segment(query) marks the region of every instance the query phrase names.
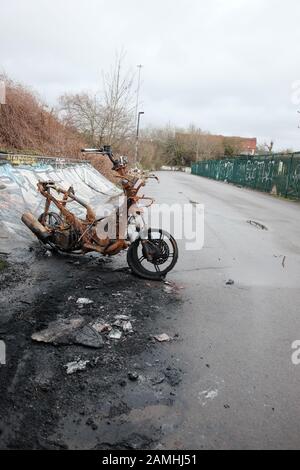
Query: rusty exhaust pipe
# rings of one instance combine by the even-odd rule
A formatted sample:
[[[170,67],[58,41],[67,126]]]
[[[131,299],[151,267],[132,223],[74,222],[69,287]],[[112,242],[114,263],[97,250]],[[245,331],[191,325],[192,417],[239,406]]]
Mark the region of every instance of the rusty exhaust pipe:
[[[21,219],[24,224],[37,236],[37,238],[44,242],[51,236],[51,233],[29,212],[27,212],[23,214]]]

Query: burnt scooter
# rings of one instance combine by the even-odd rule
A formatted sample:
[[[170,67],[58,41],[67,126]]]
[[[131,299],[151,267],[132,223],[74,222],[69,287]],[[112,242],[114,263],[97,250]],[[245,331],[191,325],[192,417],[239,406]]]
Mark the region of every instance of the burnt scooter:
[[[141,200],[150,201],[143,207],[149,207],[154,203],[153,199],[138,195],[139,190],[144,186],[149,178],[157,178],[153,175],[140,174],[127,168],[127,161],[123,156],[116,160],[109,145],[99,149],[87,149],[82,151],[88,153],[95,153],[109,158],[117,175],[120,179],[126,203],[116,208],[113,212],[115,229],[113,238],[106,230],[110,222],[110,216],[97,215],[93,208],[76,195],[72,186],[67,190],[57,186],[55,182],[47,181],[38,183],[38,190],[46,199],[44,212],[40,216],[38,220],[29,212],[23,214],[22,221],[37,237],[40,241],[51,249],[62,253],[85,254],[89,252],[97,252],[107,256],[112,256],[127,249],[127,262],[133,273],[140,277],[152,280],[159,280],[164,278],[169,271],[173,269],[178,259],[178,248],[175,239],[168,233],[161,229],[148,228],[144,220]],[[86,211],[85,219],[79,218],[67,208],[69,203],[76,203],[83,207]],[[57,207],[56,211],[50,210],[52,204]],[[125,228],[121,222],[124,218],[125,209]]]

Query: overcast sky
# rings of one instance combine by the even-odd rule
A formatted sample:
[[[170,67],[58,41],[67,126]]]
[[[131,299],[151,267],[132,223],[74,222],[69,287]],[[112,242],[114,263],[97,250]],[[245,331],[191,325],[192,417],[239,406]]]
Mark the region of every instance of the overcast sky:
[[[290,147],[300,151],[300,115],[296,114],[300,107],[292,97],[292,86],[300,77],[299,55],[300,41],[300,0],[175,0],[0,0],[0,70],[5,71],[9,76],[35,88],[46,101],[53,104],[61,93],[95,89],[101,87],[101,70],[107,70],[113,62],[116,50],[126,49],[126,65],[135,69],[137,64],[143,64],[141,93],[142,107],[145,113],[143,124],[163,125],[169,123],[180,126],[187,126],[191,123],[210,132],[228,135],[257,136],[260,141],[274,139],[277,149]]]

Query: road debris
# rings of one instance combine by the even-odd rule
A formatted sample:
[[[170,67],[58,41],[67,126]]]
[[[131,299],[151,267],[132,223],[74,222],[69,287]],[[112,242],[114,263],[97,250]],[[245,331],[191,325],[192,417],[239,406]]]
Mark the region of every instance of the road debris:
[[[205,406],[209,400],[210,401],[211,401],[218,397],[219,393],[218,389],[214,389],[210,388],[212,389],[205,390],[199,393],[199,400],[202,406]]]
[[[82,326],[84,322],[84,317],[76,317],[78,318],[66,319],[61,319],[56,321],[50,322],[47,328],[39,332],[34,333],[31,337],[34,341],[47,343],[60,344],[69,344],[73,341],[70,337],[74,331]]]
[[[126,321],[130,319],[130,317],[126,315],[116,315],[114,318],[117,320],[122,320]]]
[[[266,226],[259,222],[252,220],[248,220],[247,223],[256,227],[257,228],[261,229],[262,230],[268,231],[268,228]]]
[[[75,333],[74,341],[76,344],[92,348],[101,348],[103,345],[103,340],[99,333],[90,325],[86,325]]]
[[[93,300],[92,300],[88,298],[78,298],[76,302],[79,305],[86,305],[94,303]]]
[[[174,293],[174,289],[173,287],[169,285],[165,285],[164,287],[164,291],[168,294],[170,294]]]
[[[164,281],[164,292],[168,293],[166,294],[171,294],[178,295],[180,290],[184,289],[184,287],[176,284],[175,282]]]
[[[138,373],[136,372],[129,372],[128,375],[129,380],[132,381],[137,381],[139,377]]]
[[[109,334],[109,336],[108,334],[109,339],[113,339],[117,340],[121,339],[122,335],[122,332],[120,330],[116,329],[112,329]]]
[[[276,258],[282,258],[282,263],[281,263],[283,268],[285,268],[285,264],[286,260],[287,257],[283,255],[275,255],[274,253],[273,257]]]
[[[67,374],[70,375],[78,371],[80,371],[85,370],[87,365],[87,364],[91,361],[78,359],[74,361],[69,363],[68,363],[64,366],[67,370]]]
[[[163,333],[164,334],[161,334],[153,336],[153,338],[159,342],[170,342],[171,340],[171,339],[167,334]]]
[[[126,321],[125,323],[124,321],[122,327],[124,332],[127,333],[131,333],[133,332],[133,328],[131,323],[130,321]]]
[[[54,344],[55,345],[67,345],[76,344],[93,348],[99,348],[103,346],[103,339],[95,329],[90,325],[84,325],[85,320],[82,316],[77,318],[57,320],[50,323],[47,328],[39,332],[34,333],[31,337],[34,341]]]
[[[99,333],[108,332],[112,330],[112,326],[106,323],[97,322],[93,324],[92,325],[93,329]]]

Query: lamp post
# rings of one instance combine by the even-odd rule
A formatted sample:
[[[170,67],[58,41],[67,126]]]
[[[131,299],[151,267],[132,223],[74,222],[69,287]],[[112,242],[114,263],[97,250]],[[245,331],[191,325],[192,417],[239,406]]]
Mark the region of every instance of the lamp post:
[[[139,102],[140,89],[141,83],[141,70],[143,66],[140,63],[138,66],[137,64],[138,72],[138,81],[136,95],[136,99],[135,116],[135,126],[137,123],[138,114]]]
[[[142,115],[145,113],[141,111],[139,112],[138,113],[137,121],[136,138],[135,155],[135,164],[137,164],[138,160],[138,153],[139,137],[140,119],[141,115]]]

